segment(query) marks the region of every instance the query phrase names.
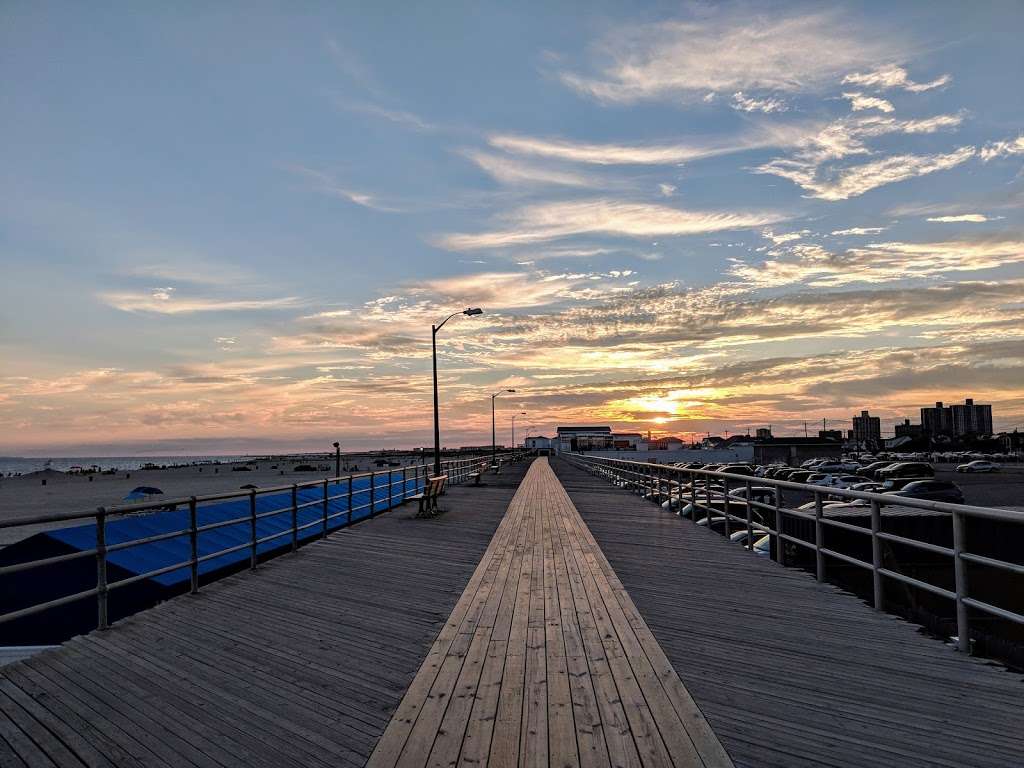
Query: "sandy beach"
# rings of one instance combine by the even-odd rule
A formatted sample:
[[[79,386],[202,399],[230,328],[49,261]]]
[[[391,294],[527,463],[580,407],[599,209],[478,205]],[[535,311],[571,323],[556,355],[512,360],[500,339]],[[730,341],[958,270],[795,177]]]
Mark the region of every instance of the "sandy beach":
[[[154,500],[239,490],[241,485],[252,484],[263,487],[313,481],[334,475],[334,460],[290,458],[286,459],[262,459],[252,463],[240,462],[211,465],[174,467],[165,469],[143,469],[88,476],[67,474],[60,472],[37,473],[0,479],[0,520],[19,519],[60,512],[86,511],[97,507],[123,504],[123,498],[137,486],[154,486],[164,492]],[[383,468],[373,464],[382,456],[365,454],[343,456],[343,466],[357,467],[359,473]],[[0,546],[4,546],[51,525],[12,529],[0,529]],[[386,460],[408,466],[421,462],[419,454],[387,455]],[[296,467],[304,464],[319,467],[329,467],[328,471],[294,471]],[[248,467],[245,471],[235,468]]]

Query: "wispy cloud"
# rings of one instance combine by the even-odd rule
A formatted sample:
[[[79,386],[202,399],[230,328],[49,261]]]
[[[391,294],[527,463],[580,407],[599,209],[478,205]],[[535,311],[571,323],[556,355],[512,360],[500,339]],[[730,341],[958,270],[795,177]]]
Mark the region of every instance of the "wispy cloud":
[[[437,130],[438,126],[411,112],[398,109],[390,109],[374,103],[358,101],[351,101],[336,97],[335,102],[339,107],[347,110],[379,118],[420,131],[432,131]]]
[[[745,95],[742,91],[738,91],[733,94],[731,104],[732,108],[740,111],[749,112],[755,112],[772,113],[788,111],[789,108],[785,101],[773,97],[755,98]]]
[[[311,188],[320,193],[346,200],[354,204],[373,210],[392,213],[401,211],[398,208],[381,203],[376,196],[368,193],[351,189],[338,182],[331,174],[296,164],[288,164],[283,167],[292,174],[302,177],[311,183]]]
[[[264,299],[216,298],[200,297],[182,297],[174,294],[172,288],[158,288],[147,292],[105,292],[99,294],[100,300],[110,306],[125,312],[140,312],[171,315],[207,312],[229,312],[288,309],[299,306],[302,302],[296,297],[287,297]]]
[[[1024,154],[1024,133],[1015,139],[1009,140],[1004,140],[987,143],[981,150],[980,155],[983,161],[987,161],[998,158],[1021,154]]]
[[[825,12],[773,17],[752,15],[747,7],[730,11],[717,11],[700,20],[668,21],[617,30],[598,45],[596,54],[604,63],[598,75],[590,76],[569,72],[561,73],[562,81],[580,93],[608,103],[628,103],[646,100],[698,100],[713,92],[758,94],[765,91],[791,93],[819,88],[835,80],[843,73],[889,56],[897,45],[878,34],[868,35],[834,13]]]
[[[885,113],[891,113],[895,109],[891,102],[882,98],[870,96],[857,92],[843,92],[842,97],[850,101],[852,111],[860,111],[872,109],[876,109]]]
[[[949,83],[952,79],[950,75],[945,74],[932,81],[924,83],[917,83],[909,79],[906,69],[897,65],[888,65],[875,70],[861,73],[852,73],[843,78],[842,83],[876,88],[881,90],[899,88],[911,92],[921,92],[941,87]]]
[[[948,215],[932,217],[927,218],[925,221],[939,223],[982,223],[994,220],[982,214],[970,213],[972,214],[964,214]],[[996,217],[997,219],[1003,217]]]
[[[502,247],[548,241],[575,235],[590,234],[616,235],[630,238],[687,235],[765,226],[784,220],[786,215],[776,212],[690,211],[662,205],[607,199],[544,203],[525,207],[503,217],[503,228],[476,234],[451,234],[440,237],[437,242],[443,247],[453,250],[465,250]]]
[[[830,233],[833,236],[863,236],[877,234],[886,230],[886,227],[855,227],[839,230],[835,230]]]
[[[597,186],[597,180],[580,173],[527,162],[520,159],[474,150],[464,150],[462,154],[499,182],[508,185],[556,185],[576,187],[590,187]]]

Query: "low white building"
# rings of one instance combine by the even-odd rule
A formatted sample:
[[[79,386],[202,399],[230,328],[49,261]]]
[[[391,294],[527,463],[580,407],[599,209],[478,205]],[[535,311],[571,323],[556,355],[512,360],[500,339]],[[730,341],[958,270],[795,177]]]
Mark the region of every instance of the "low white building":
[[[531,436],[524,439],[524,448],[527,450],[539,450],[549,451],[551,448],[551,438],[543,436]]]

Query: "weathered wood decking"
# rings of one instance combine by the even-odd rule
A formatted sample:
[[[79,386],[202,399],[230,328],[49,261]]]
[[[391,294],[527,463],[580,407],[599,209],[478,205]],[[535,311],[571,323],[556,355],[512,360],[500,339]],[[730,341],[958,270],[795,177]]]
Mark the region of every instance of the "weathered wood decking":
[[[205,587],[197,596],[182,596],[114,625],[110,630],[74,639],[60,648],[0,669],[0,767],[13,768],[44,766],[326,766],[363,765],[488,545],[525,471],[525,464],[504,466],[500,476],[488,475],[480,487],[453,487],[442,500],[443,516],[428,520],[411,519],[416,505],[403,506],[260,566],[256,574],[242,573]]]
[[[544,458],[534,461],[470,582],[437,639],[370,759],[370,767],[476,765],[507,766],[731,766],[729,759],[625,591],[617,581],[601,551]]]
[[[737,765],[795,768],[810,766],[920,768],[1015,768],[1024,765],[1024,684],[1020,675],[956,652],[901,619],[875,611],[858,599],[799,570],[782,568],[709,531],[557,459],[552,463],[575,505],[707,719]]]

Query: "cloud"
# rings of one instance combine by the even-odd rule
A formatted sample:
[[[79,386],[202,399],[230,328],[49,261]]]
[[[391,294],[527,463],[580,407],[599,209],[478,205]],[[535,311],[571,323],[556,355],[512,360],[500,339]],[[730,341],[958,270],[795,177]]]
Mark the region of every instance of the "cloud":
[[[980,154],[983,161],[987,162],[993,159],[1015,155],[1024,153],[1024,134],[1012,140],[1004,140],[988,143],[981,149]]]
[[[982,214],[959,214],[955,215],[948,215],[932,217],[927,218],[926,221],[940,223],[982,223],[994,220]]]
[[[660,183],[658,186],[661,194],[665,197],[670,197],[677,191],[677,187],[674,185],[666,183]]]
[[[789,107],[784,101],[776,98],[753,98],[746,96],[742,91],[738,91],[732,95],[731,105],[733,109],[746,112],[756,112],[771,113],[788,111]]]
[[[842,98],[850,100],[852,111],[859,111],[871,109],[877,109],[885,113],[890,113],[894,111],[892,103],[884,99],[870,96],[857,92],[843,92]]]
[[[667,206],[610,199],[589,200],[543,203],[522,208],[503,218],[504,228],[477,234],[451,234],[440,237],[437,244],[451,250],[465,250],[502,247],[549,241],[576,235],[589,234],[613,235],[632,238],[688,235],[765,226],[784,220],[786,215],[776,212],[688,211]]]
[[[129,292],[109,292],[99,294],[99,299],[111,307],[127,312],[144,312],[169,315],[198,313],[203,312],[229,312],[288,309],[301,305],[300,299],[293,297],[267,299],[195,298],[172,297],[171,289],[157,289],[149,293]]]
[[[677,164],[733,150],[720,147],[679,144],[660,144],[632,145],[577,142],[561,139],[546,139],[500,134],[488,137],[489,144],[510,153],[534,155],[575,162],[602,165],[664,165]]]
[[[631,103],[644,100],[693,101],[705,98],[709,92],[764,92],[792,93],[822,88],[844,73],[890,55],[894,45],[879,34],[868,35],[834,13],[806,13],[772,17],[752,15],[746,8],[730,12],[714,12],[702,20],[670,21],[618,29],[597,46],[597,56],[605,62],[598,75],[588,76],[567,72],[561,74],[562,81],[577,92],[607,103]]]
[[[882,90],[894,88],[899,88],[911,92],[922,92],[943,86],[949,83],[952,78],[947,74],[943,75],[928,83],[916,83],[910,80],[905,68],[895,65],[889,65],[872,71],[850,74],[843,78],[842,83],[876,88]]]
[[[373,210],[384,212],[399,212],[399,209],[380,203],[374,195],[349,189],[341,185],[329,174],[296,164],[284,165],[285,169],[312,182],[312,188],[316,191],[334,197],[344,199],[354,204]]]
[[[831,201],[844,200],[861,195],[875,188],[958,166],[976,155],[978,150],[972,146],[965,146],[947,154],[924,155],[896,155],[853,166],[838,168],[827,168],[823,173],[818,164],[799,160],[776,160],[757,168],[756,172],[776,175],[790,180],[808,192],[806,196]]]
[[[540,184],[585,187],[596,186],[596,181],[582,174],[524,162],[520,160],[473,150],[465,150],[463,154],[487,173],[501,183],[509,185],[533,185]]]
[[[858,236],[878,234],[886,230],[886,227],[855,227],[846,229],[832,231],[830,234],[833,236]]]
[[[408,111],[386,108],[376,104],[364,102],[351,102],[336,98],[336,102],[341,108],[351,111],[377,117],[424,132],[437,130],[437,126]]]
[[[883,283],[909,279],[929,278],[951,273],[983,270],[1024,263],[1024,241],[987,239],[924,243],[884,242],[849,249],[841,253],[833,253],[813,244],[791,246],[771,259],[756,265],[735,261],[729,272],[752,288],[764,288],[803,283],[813,287],[835,287],[857,283]]]

